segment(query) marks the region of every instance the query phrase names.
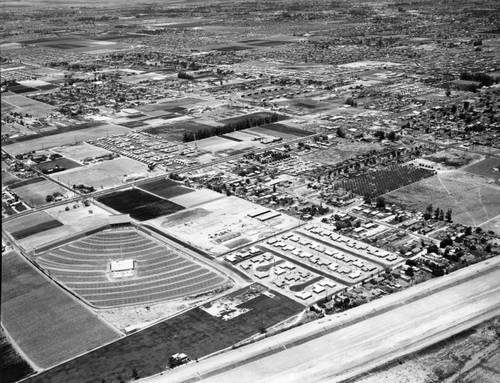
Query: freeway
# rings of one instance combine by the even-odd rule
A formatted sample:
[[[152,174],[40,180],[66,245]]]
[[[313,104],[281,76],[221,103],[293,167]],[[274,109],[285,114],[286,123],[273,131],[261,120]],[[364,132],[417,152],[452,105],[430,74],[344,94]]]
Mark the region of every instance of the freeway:
[[[353,377],[392,360],[437,342],[500,314],[500,258],[496,257],[440,278],[434,279],[398,293],[382,298],[342,313],[301,326],[250,345],[192,363],[144,380],[145,383],[180,382],[288,382],[316,382],[320,381],[337,382]]]

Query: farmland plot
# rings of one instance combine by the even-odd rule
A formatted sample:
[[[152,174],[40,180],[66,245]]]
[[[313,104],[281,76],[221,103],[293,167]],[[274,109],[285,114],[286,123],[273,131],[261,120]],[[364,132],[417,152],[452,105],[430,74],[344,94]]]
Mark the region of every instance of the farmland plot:
[[[48,368],[91,349],[120,337],[118,331],[112,328],[56,285],[51,282],[16,253],[11,252],[2,256],[2,277],[1,316],[2,324],[17,344],[38,368]]]

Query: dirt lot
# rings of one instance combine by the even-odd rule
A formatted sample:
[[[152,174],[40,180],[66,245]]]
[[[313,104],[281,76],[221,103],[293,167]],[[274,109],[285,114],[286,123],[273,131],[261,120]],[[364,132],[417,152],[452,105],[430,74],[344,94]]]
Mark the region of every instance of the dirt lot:
[[[83,352],[115,339],[119,339],[119,333],[99,319],[90,311],[57,286],[50,282],[25,261],[16,253],[12,252],[2,256],[2,277],[1,318],[2,324],[10,335],[24,352],[38,367],[45,368],[51,367]]]
[[[453,211],[452,218],[454,222],[462,223],[466,225],[477,226],[484,222],[496,217],[500,214],[500,186],[486,183],[483,177],[459,171],[451,171],[434,176],[385,195],[388,202],[405,205],[408,209],[415,209],[423,212],[430,203],[435,207],[439,207],[445,211],[450,207]]]
[[[500,372],[500,342],[499,338],[500,330],[500,318],[496,318],[446,340],[415,354],[398,360],[365,376],[350,380],[345,383],[391,383],[395,382],[418,383],[444,382],[449,383],[475,383],[479,382],[490,383],[496,382]]]
[[[185,208],[189,208],[220,199],[225,197],[224,195],[208,189],[199,189],[191,193],[185,194],[170,198],[170,201],[185,207]]]

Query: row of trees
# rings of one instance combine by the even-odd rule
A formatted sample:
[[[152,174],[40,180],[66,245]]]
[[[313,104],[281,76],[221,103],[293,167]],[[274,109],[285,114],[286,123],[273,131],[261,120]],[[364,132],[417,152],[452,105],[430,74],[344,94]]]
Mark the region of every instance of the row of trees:
[[[424,219],[427,220],[433,219],[438,220],[445,220],[450,223],[452,222],[452,208],[448,209],[446,213],[441,209],[438,207],[434,209],[432,204],[431,204],[427,206],[426,211],[424,214]]]
[[[188,142],[214,136],[221,136],[221,135],[249,128],[277,122],[279,118],[277,114],[269,115],[249,118],[230,123],[223,126],[211,127],[199,130],[196,132],[188,131],[184,131],[183,136],[183,142]]]

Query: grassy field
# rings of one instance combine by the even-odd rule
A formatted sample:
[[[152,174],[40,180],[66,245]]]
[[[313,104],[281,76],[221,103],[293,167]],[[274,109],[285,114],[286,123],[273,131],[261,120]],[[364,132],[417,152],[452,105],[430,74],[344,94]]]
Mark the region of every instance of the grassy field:
[[[129,214],[133,218],[142,221],[173,213],[185,208],[167,200],[162,199],[139,189],[130,189],[125,191],[112,193],[98,198],[99,201],[116,210],[122,213]]]
[[[0,328],[0,381],[3,383],[13,383],[25,377],[33,372],[33,370],[29,364],[20,356],[9,342],[3,329],[4,328]]]
[[[453,210],[452,221],[467,225],[476,226],[499,215],[500,211],[500,188],[496,185],[485,184],[484,178],[460,171],[454,171],[434,176],[385,195],[387,202],[401,204],[408,208],[424,212],[428,205],[432,204],[434,208],[439,207],[445,211],[450,208]]]
[[[59,287],[50,282],[25,261],[17,253],[11,252],[2,256],[2,275],[1,316],[2,324],[17,344],[36,365],[42,368],[48,368],[102,344],[119,338],[119,334]]]
[[[179,184],[171,180],[167,179],[160,179],[160,180],[140,185],[140,189],[144,190],[161,197],[167,199],[169,199],[194,192],[195,190],[180,186]]]
[[[231,346],[301,311],[304,307],[300,304],[280,294],[273,291],[273,299],[266,295],[261,295],[240,305],[251,310],[227,321],[209,314],[198,308],[194,309],[104,347],[90,354],[83,356],[28,380],[28,382],[40,382],[65,383],[69,381],[74,383],[99,382],[104,379],[108,382],[115,382],[120,376],[124,381],[132,380],[132,372],[135,368],[140,377],[148,376],[165,370],[169,356],[178,352],[183,352],[193,359],[201,357]],[[259,285],[253,285],[237,292],[240,295],[244,290],[258,288],[265,290]]]

